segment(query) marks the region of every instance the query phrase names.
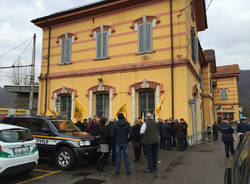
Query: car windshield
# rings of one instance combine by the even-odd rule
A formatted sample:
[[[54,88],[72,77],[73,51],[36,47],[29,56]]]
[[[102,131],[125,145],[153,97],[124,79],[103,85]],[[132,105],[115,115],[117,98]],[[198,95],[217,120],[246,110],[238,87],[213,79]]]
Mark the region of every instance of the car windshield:
[[[29,141],[34,139],[31,134],[29,130],[23,129],[8,129],[6,130],[1,130],[0,133],[0,140],[4,142],[18,142]]]
[[[80,131],[80,129],[74,125],[71,121],[67,120],[51,120],[51,121],[58,130],[60,132],[76,132]]]

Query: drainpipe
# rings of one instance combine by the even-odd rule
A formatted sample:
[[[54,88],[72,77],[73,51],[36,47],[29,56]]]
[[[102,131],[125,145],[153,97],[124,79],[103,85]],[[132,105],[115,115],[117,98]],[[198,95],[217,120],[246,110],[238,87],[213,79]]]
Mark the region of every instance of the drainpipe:
[[[48,60],[47,67],[47,71],[45,75],[45,104],[44,115],[46,115],[47,109],[47,99],[48,93],[47,95],[48,91],[47,93],[48,87],[48,77],[49,73],[50,61],[50,50],[51,34],[51,29],[49,25],[48,26],[49,35],[48,42]]]
[[[174,120],[174,51],[173,48],[174,50],[173,46],[174,48],[173,44],[174,46],[173,39],[173,19],[172,0],[170,0],[170,30],[171,46],[171,82],[172,98],[172,117]]]

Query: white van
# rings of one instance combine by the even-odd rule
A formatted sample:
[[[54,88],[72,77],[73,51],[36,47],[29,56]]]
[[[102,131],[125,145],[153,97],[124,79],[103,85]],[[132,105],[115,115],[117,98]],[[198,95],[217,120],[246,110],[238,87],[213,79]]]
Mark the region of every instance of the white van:
[[[26,173],[26,174],[30,172],[35,168],[38,163],[38,161],[39,157],[35,139],[32,136],[29,130],[25,128],[17,126],[9,125],[0,123],[0,174],[1,176],[7,174],[17,173],[22,172]]]

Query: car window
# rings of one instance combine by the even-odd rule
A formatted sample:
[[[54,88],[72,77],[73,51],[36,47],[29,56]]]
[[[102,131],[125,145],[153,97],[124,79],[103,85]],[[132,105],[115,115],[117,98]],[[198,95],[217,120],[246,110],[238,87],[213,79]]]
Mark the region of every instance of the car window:
[[[44,120],[40,119],[32,119],[31,122],[32,120],[31,132],[41,132],[42,130],[42,128],[48,128],[49,130],[49,126],[48,125]]]
[[[18,142],[29,141],[34,139],[31,134],[29,130],[23,129],[6,129],[8,130],[4,130],[0,131],[0,141],[7,142]]]
[[[247,173],[246,168],[247,170],[248,156],[248,140],[242,144],[240,151],[241,150],[236,158],[234,165],[233,174],[234,183],[237,184],[242,184]]]
[[[27,118],[7,118],[3,120],[3,123],[10,124],[10,125],[14,125],[26,128],[28,128],[29,130],[30,126],[30,120]]]
[[[56,128],[57,128],[59,132],[74,132],[79,131],[81,130],[70,121],[68,120],[51,120],[51,121]]]

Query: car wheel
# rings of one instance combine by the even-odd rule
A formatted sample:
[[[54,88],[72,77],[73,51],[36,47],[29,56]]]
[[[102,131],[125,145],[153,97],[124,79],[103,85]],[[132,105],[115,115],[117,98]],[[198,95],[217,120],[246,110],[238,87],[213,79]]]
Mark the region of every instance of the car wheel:
[[[34,168],[24,171],[20,172],[24,175],[28,175],[32,172]]]
[[[59,149],[56,153],[56,159],[55,157],[56,163],[58,167],[59,168],[63,170],[67,170],[71,169],[74,165],[75,160],[75,156],[71,149],[67,147],[63,147]]]
[[[231,179],[231,169],[230,168],[226,168],[224,178],[224,184],[232,184]]]

